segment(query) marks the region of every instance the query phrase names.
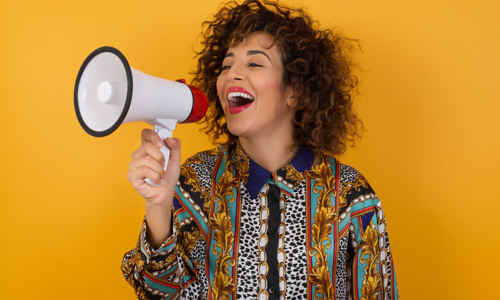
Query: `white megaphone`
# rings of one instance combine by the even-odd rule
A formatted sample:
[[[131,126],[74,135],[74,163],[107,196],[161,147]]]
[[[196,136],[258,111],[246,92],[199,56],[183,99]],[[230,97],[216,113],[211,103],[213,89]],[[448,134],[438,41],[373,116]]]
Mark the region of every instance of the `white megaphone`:
[[[122,53],[113,47],[102,47],[92,52],[86,59],[80,69],[76,81],[74,93],[74,104],[77,117],[80,124],[87,133],[95,137],[104,137],[115,131],[121,124],[139,121],[143,121],[154,125],[154,129],[164,142],[167,137],[171,137],[177,123],[189,123],[199,121],[205,114],[208,107],[208,98],[201,90],[185,84],[185,80],[172,81],[152,76],[141,72],[131,67]],[[161,150],[165,158],[165,170],[166,170],[171,150],[164,144]],[[147,183],[156,186],[150,179],[146,178]]]

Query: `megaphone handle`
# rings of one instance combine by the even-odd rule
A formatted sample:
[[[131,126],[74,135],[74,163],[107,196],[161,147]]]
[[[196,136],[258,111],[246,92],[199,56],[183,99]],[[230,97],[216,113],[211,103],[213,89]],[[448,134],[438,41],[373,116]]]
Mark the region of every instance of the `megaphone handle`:
[[[164,170],[168,169],[167,168],[170,155],[170,148],[167,147],[165,143],[166,138],[173,136],[172,135],[172,131],[166,128],[156,125],[154,127],[155,131],[160,137],[163,143],[163,147],[160,150],[164,156],[165,160],[165,165]],[[159,186],[150,179],[146,177],[145,181],[149,184],[153,186]]]

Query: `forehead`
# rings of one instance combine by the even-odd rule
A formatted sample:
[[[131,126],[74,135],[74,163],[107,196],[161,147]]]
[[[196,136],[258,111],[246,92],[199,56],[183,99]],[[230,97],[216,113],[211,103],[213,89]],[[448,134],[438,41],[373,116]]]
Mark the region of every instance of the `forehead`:
[[[229,46],[228,53],[240,50],[248,50],[252,49],[267,50],[266,52],[278,52],[277,45],[272,37],[262,32],[254,32],[243,38],[241,42],[236,45]]]

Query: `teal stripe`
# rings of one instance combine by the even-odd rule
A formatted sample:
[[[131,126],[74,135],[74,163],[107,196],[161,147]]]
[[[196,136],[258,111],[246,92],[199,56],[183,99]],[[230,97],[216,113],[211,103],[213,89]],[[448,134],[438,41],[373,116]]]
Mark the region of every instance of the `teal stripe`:
[[[310,207],[309,212],[310,210],[310,224],[308,224],[308,225],[310,229],[310,236],[309,238],[311,242],[311,248],[315,246],[314,240],[313,239],[312,232],[314,221],[314,217],[316,213],[316,210],[318,202],[318,194],[314,193],[313,189],[314,185],[314,180],[310,180],[310,190],[308,191],[310,195]],[[316,265],[316,260],[315,255],[311,255],[311,271]],[[316,285],[311,284],[311,295],[315,295]],[[321,190],[321,186],[319,189]],[[310,251],[310,249],[307,250]]]
[[[234,234],[234,238],[232,250],[230,251],[229,255],[234,258],[235,256],[235,243],[237,238],[236,233],[237,214],[238,210],[238,206],[239,202],[237,196],[238,198],[238,191],[236,188],[232,188],[232,193],[233,201],[231,204],[229,201],[230,196],[228,196],[226,200],[228,200],[227,202],[229,209],[230,217],[232,226],[231,229]],[[229,275],[234,279],[234,267],[228,266]],[[236,179],[236,168],[234,168],[233,171],[233,175]]]
[[[353,214],[360,210],[370,207],[374,207],[381,201],[377,198],[373,198],[375,199],[369,199],[362,202],[361,201],[355,204],[351,207],[350,214]]]
[[[340,233],[341,232],[345,229],[346,226],[349,226],[350,222],[350,213],[346,213],[347,215],[339,224],[338,232]]]
[[[210,240],[209,248],[210,246],[209,253],[209,259],[208,257],[209,265],[209,272],[208,276],[209,280],[209,285],[211,285],[214,279],[215,269],[217,257],[217,253],[220,253],[221,251],[220,247],[213,247],[218,242],[214,238],[212,232],[214,230],[210,230],[209,235],[209,242]],[[213,185],[216,186],[222,176],[224,172],[227,156],[227,151],[224,151],[221,158],[218,169],[216,171],[214,180]],[[213,208],[213,212],[216,213],[219,205],[219,201],[221,201],[216,198],[215,191],[213,197],[215,202]],[[214,254],[214,250],[216,253]]]
[[[177,215],[176,217],[179,223],[185,220],[185,219],[189,219],[191,216],[188,212],[184,210],[184,211],[178,214]]]

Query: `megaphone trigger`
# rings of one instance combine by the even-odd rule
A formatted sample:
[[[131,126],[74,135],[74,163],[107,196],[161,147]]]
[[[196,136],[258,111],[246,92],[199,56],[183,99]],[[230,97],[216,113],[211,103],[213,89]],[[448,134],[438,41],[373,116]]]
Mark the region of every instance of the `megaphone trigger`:
[[[154,130],[160,137],[163,143],[163,147],[160,150],[164,156],[165,162],[164,170],[166,171],[170,155],[170,148],[166,147],[165,141],[167,138],[172,137],[172,132],[175,128],[178,120],[166,119],[158,119],[152,122],[147,122],[154,125]],[[150,179],[146,177],[145,182],[153,186],[159,186]]]

